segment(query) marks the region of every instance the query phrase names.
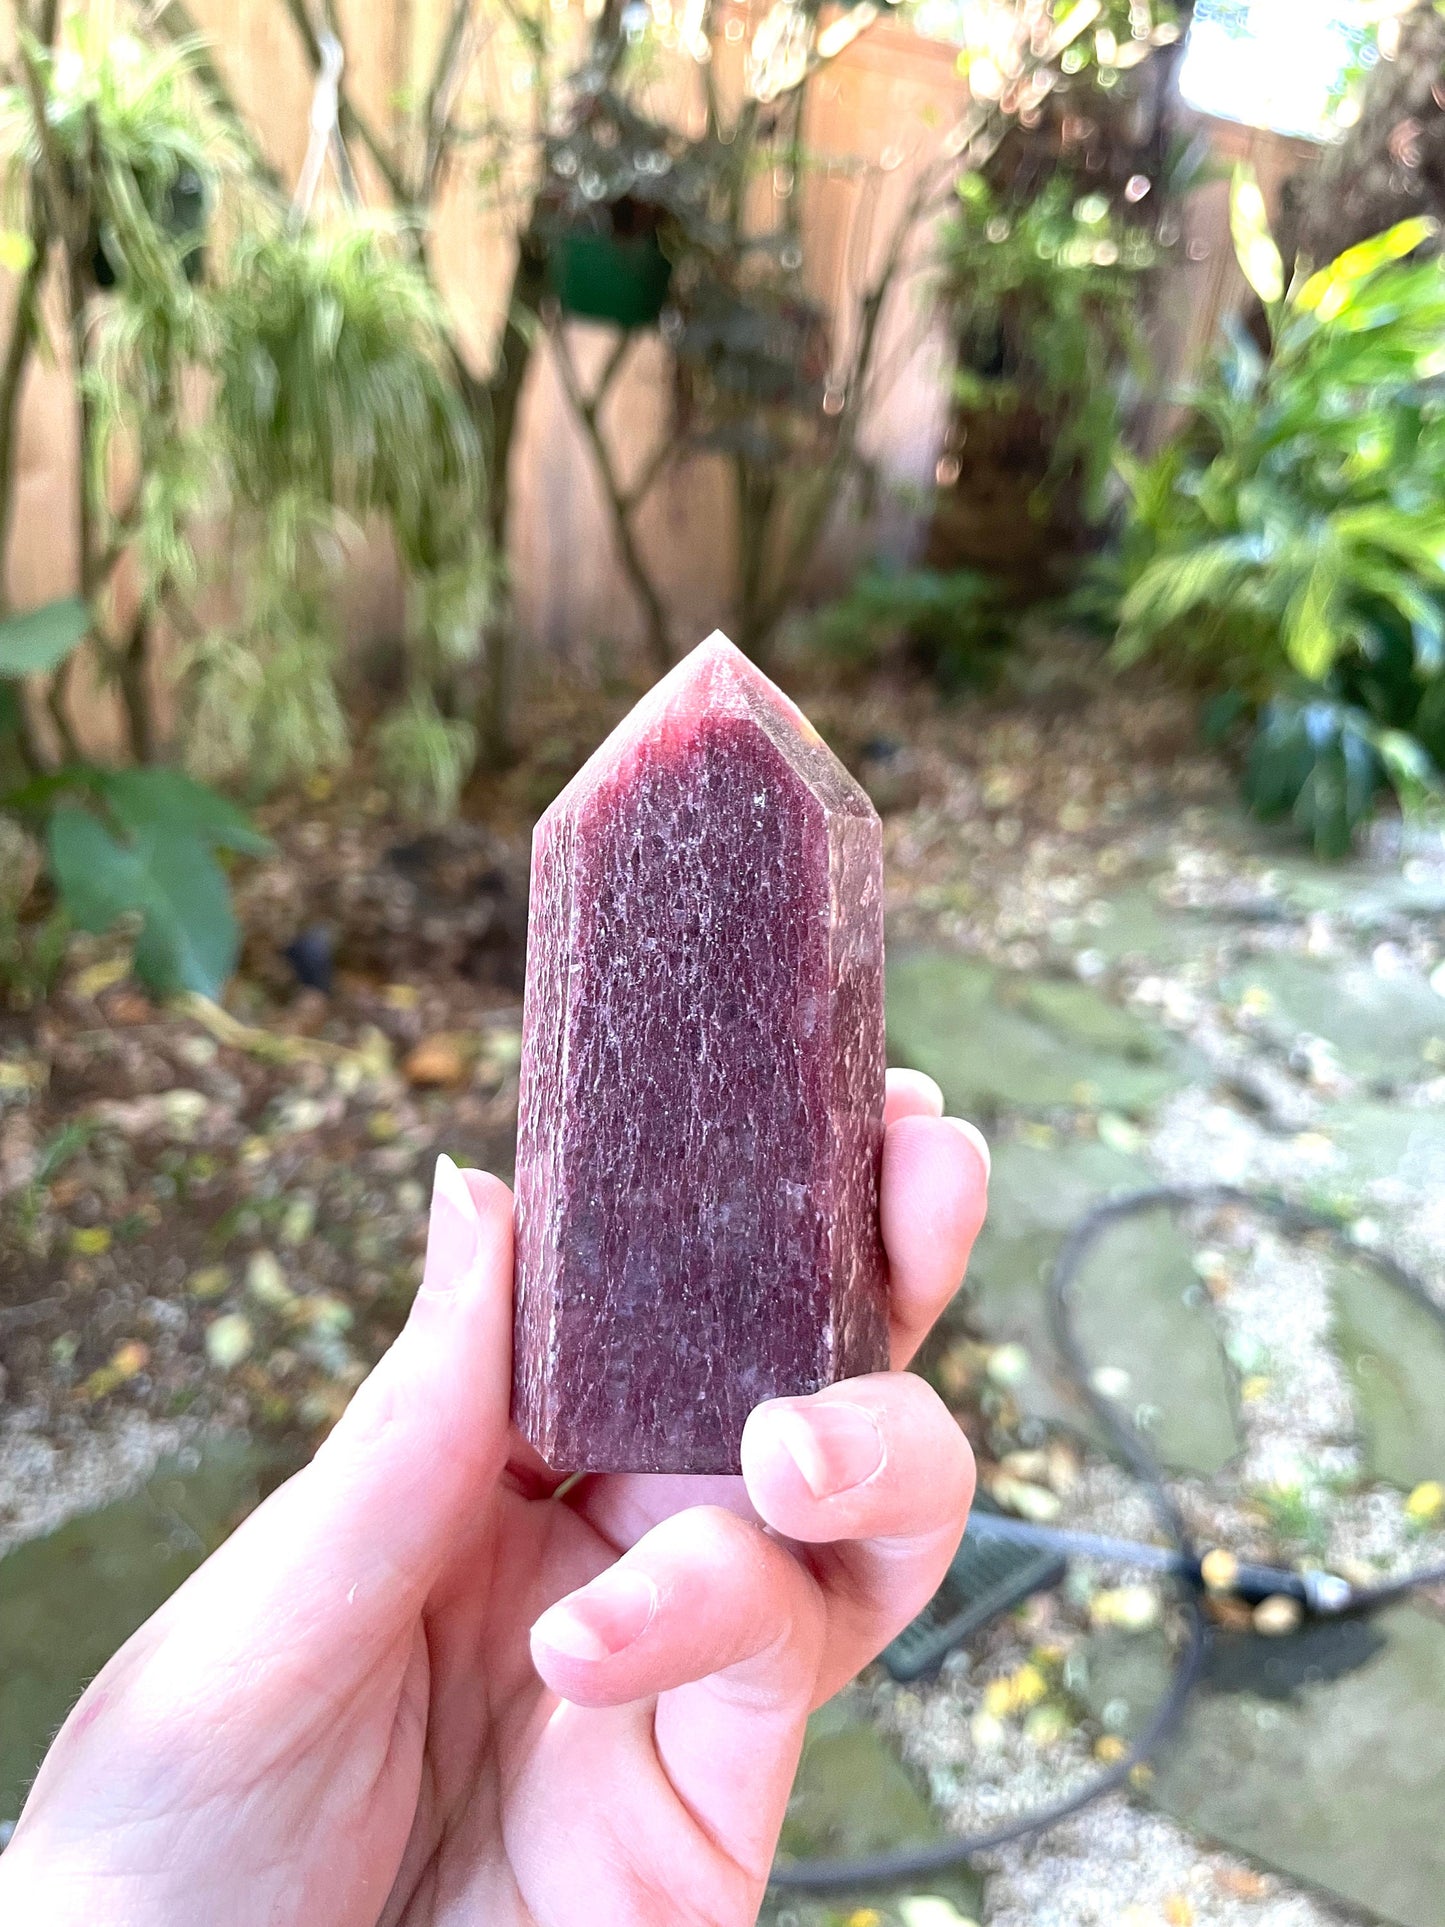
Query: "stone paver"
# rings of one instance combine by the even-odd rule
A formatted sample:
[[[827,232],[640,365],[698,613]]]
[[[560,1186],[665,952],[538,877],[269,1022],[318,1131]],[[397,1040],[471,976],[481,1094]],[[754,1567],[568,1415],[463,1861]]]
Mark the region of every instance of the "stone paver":
[[[1327,963],[1290,954],[1255,956],[1228,977],[1221,988],[1226,999],[1235,1002],[1262,992],[1267,999],[1260,1027],[1287,1046],[1299,1033],[1328,1040],[1345,1072],[1368,1086],[1387,1089],[1437,1074],[1445,1046],[1445,1001],[1417,978],[1382,974],[1365,961]]]
[[[1403,1605],[1379,1617],[1374,1645],[1353,1630],[1355,1666],[1336,1677],[1307,1680],[1290,1694],[1265,1677],[1266,1691],[1249,1690],[1250,1670],[1235,1659],[1233,1674],[1193,1699],[1178,1741],[1160,1756],[1149,1798],[1197,1832],[1401,1927],[1445,1927],[1445,1721],[1441,1717],[1441,1683],[1445,1678],[1445,1625],[1423,1612]],[[1136,1645],[1126,1664],[1111,1665],[1103,1650],[1094,1656],[1092,1695],[1145,1704],[1161,1682],[1159,1656]],[[1285,1642],[1252,1641],[1258,1666],[1278,1665]]]
[[[1116,1226],[1100,1241],[1075,1283],[1078,1328],[1091,1360],[1127,1375],[1127,1400],[1153,1417],[1152,1437],[1169,1465],[1208,1476],[1217,1471],[1240,1449],[1233,1385],[1215,1322],[1204,1304],[1188,1238],[1162,1212]],[[1047,1277],[1066,1233],[1089,1207],[1106,1197],[1154,1183],[1147,1165],[1098,1142],[1063,1139],[1046,1147],[1002,1140],[995,1148],[988,1223],[978,1242],[961,1308],[970,1313],[985,1337],[999,1341],[1018,1340],[1030,1351],[1031,1373],[1020,1390],[1025,1408],[1038,1418],[1084,1425],[1085,1410],[1054,1369],[1047,1323]]]
[[[0,1559],[0,1823],[17,1817],[27,1786],[53,1734],[85,1685],[138,1625],[151,1614],[257,1502],[261,1458],[252,1448],[230,1441],[214,1442],[194,1469],[165,1465],[133,1495],[73,1519],[46,1537],[30,1541]]]
[[[1172,1037],[1083,984],[1011,975],[946,951],[913,951],[892,958],[889,971],[888,1020],[892,1060],[930,1073],[940,1083],[952,1108],[986,1119],[1005,1109],[1023,1114],[1084,1105],[1140,1114],[1189,1080],[1188,1056]]]

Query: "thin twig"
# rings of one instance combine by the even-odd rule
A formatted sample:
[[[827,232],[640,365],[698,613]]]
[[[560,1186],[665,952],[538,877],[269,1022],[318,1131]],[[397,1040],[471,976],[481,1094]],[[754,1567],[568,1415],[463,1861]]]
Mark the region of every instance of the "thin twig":
[[[252,175],[276,197],[284,197],[285,189],[279,171],[265,154],[238,105],[234,95],[211,54],[208,45],[184,0],[159,0],[149,21],[172,41],[185,44],[189,50],[193,68],[215,111],[226,123],[243,152]]]
[[[666,611],[636,541],[632,524],[632,509],[618,481],[600,421],[600,411],[633,343],[625,332],[609,356],[590,396],[583,390],[566,336],[565,322],[560,320],[551,332],[559,374],[570,403],[581,424],[595,461],[611,517],[614,540],[620,561],[644,612],[649,652],[660,673],[671,667],[672,658]]]
[[[434,199],[452,140],[451,113],[474,51],[472,0],[456,0],[437,55],[424,106],[425,143],[420,178],[419,199],[428,204]]]
[[[622,498],[624,507],[629,516],[636,512],[676,455],[676,442],[671,432],[666,432],[659,441],[652,454],[643,465]]]

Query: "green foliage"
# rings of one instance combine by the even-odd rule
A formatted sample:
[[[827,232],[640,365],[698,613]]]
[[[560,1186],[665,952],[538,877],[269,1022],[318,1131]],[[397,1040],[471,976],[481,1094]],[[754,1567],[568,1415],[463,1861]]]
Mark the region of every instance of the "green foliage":
[[[87,306],[86,352],[77,377],[88,401],[85,449],[93,549],[83,571],[95,584],[93,620],[104,660],[105,624],[98,619],[110,572],[123,552],[135,559],[143,609],[154,611],[194,587],[197,571],[189,529],[206,496],[210,465],[198,422],[180,405],[186,371],[208,360],[213,341],[211,301],[202,281],[204,229],[223,185],[239,191],[243,183],[236,148],[197,80],[195,45],[153,47],[128,34],[111,32],[99,21],[74,21],[57,50],[33,49],[36,78],[46,100],[46,139],[40,138],[28,89],[15,87],[4,98],[12,200],[27,178],[35,181],[55,208],[71,286]],[[123,513],[112,513],[114,470],[135,463],[139,481]]]
[[[197,196],[206,201],[229,151],[220,130],[206,120],[195,82],[195,46],[185,43],[156,48],[97,19],[70,22],[67,37],[56,50],[32,49],[45,94],[47,138],[67,166],[69,191],[84,207],[92,256],[103,250],[102,286],[136,276],[153,284],[170,280],[176,267],[194,253],[196,237],[189,211]],[[12,184],[30,176],[48,160],[26,88],[16,85],[0,97],[0,126],[11,161]]]
[[[419,685],[404,704],[392,712],[378,729],[377,750],[382,770],[402,813],[418,821],[440,823],[455,813],[460,791],[473,764],[476,748],[475,730],[467,722],[442,716],[429,690]]]
[[[0,799],[0,856],[21,824],[39,833],[61,911],[28,928],[22,919],[30,878],[12,900],[0,901],[0,977],[31,993],[44,989],[56,968],[70,927],[103,934],[125,918],[136,919],[135,971],[158,996],[186,989],[218,997],[237,960],[238,940],[226,876],[214,853],[264,854],[270,846],[231,803],[178,770],[160,767],[108,770],[81,762],[40,776]],[[0,675],[24,675],[42,650],[51,665],[62,656],[62,633],[73,651],[86,632],[83,605],[66,602],[0,624]],[[29,650],[12,646],[17,635],[33,644]]]
[[[476,651],[491,592],[478,435],[449,347],[444,315],[417,258],[415,235],[351,209],[299,226],[277,205],[198,79],[195,45],[157,45],[80,20],[54,50],[24,42],[30,80],[0,95],[12,220],[27,221],[36,202],[51,212],[41,240],[63,256],[83,408],[87,541],[81,569],[98,667],[123,693],[135,753],[145,760],[157,747],[148,705],[150,625],[158,617],[184,638],[181,713],[196,766],[262,787],[339,762],[349,747],[338,682],[340,655],[331,612],[347,549],[363,523],[383,522],[394,540],[406,579],[408,680],[446,687]],[[201,614],[197,528],[228,514],[233,528]],[[112,607],[111,586],[123,558],[139,590],[139,618]],[[228,244],[201,246],[213,210]],[[54,667],[38,641],[31,674]]]
[[[942,296],[960,348],[956,395],[967,408],[1035,409],[1047,422],[1052,455],[1046,490],[1073,468],[1081,474],[1084,511],[1091,520],[1100,517],[1118,439],[1122,390],[1142,355],[1137,316],[1141,277],[1154,265],[1157,250],[1147,234],[1114,220],[1102,195],[1078,196],[1065,178],[1056,178],[1022,206],[1012,207],[979,175],[969,174],[958,184],[959,210],[943,230],[940,255]]]
[[[88,765],[72,765],[6,800],[18,816],[42,823],[50,876],[69,925],[99,935],[126,918],[136,919],[135,968],[139,979],[160,996],[186,989],[216,998],[235,967],[238,939],[226,875],[214,856],[218,848],[260,854],[270,847],[225,800],[173,769],[107,771]]]
[[[1291,820],[1322,857],[1340,857],[1348,853],[1357,827],[1367,816],[1387,777],[1376,743],[1377,730],[1367,714],[1352,706],[1317,695],[1303,698],[1278,697],[1266,705],[1250,747],[1245,776],[1245,796],[1262,820]]]
[[[945,690],[954,691],[982,681],[1012,632],[1007,608],[997,584],[975,571],[890,570],[874,566],[859,576],[847,596],[821,610],[810,625],[809,638],[817,650],[846,665],[864,667],[879,663],[901,646],[914,662],[931,673]]]
[[[0,620],[0,678],[18,679],[32,673],[45,673],[57,667],[87,634],[90,618],[86,605],[75,597],[50,602],[32,611]]]
[[[1249,793],[1264,814],[1292,814],[1321,849],[1342,847],[1383,783],[1408,790],[1430,765],[1402,750],[1406,731],[1445,769],[1445,387],[1445,270],[1436,258],[1409,259],[1434,230],[1429,220],[1410,220],[1349,250],[1320,271],[1285,288],[1252,182],[1241,176],[1234,195],[1234,228],[1243,266],[1266,302],[1271,345],[1265,354],[1241,328],[1233,329],[1179,436],[1148,464],[1121,464],[1131,497],[1131,512],[1112,569],[1118,616],[1117,659],[1128,662],[1162,646],[1189,655],[1256,704],[1281,698],[1264,718]]]
[[[202,758],[212,768],[239,771],[263,785],[340,761],[348,736],[334,685],[335,642],[326,611],[351,523],[382,518],[392,531],[407,576],[408,644],[415,673],[432,679],[475,654],[492,585],[483,531],[482,460],[477,435],[445,360],[442,318],[435,296],[393,226],[350,213],[315,229],[286,227],[241,241],[219,298],[214,425],[243,552],[253,561],[241,620],[232,631],[212,635],[198,653],[197,724]],[[455,796],[466,769],[429,792],[417,771],[426,767],[442,780],[445,765],[433,759],[414,767],[408,802],[427,817]],[[456,753],[473,739],[455,729],[449,738]]]

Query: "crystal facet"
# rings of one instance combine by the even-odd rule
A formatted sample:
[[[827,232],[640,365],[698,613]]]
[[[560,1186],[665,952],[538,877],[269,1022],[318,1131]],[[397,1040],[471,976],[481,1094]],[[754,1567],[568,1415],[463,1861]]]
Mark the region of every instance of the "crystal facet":
[[[534,841],[518,1146],[514,1413],[525,1438],[559,1471],[735,1472],[743,1423],[754,1404],[887,1366],[887,1290],[877,1215],[884,1076],[881,827],[870,802],[797,708],[721,634],[714,634],[665,677],[619,726],[541,818]]]

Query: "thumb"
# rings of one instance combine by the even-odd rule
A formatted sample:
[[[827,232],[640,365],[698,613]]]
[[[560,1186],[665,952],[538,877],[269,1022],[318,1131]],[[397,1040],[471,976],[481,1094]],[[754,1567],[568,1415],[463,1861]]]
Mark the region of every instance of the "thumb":
[[[436,1168],[423,1281],[401,1334],[359,1389],[313,1461],[267,1499],[161,1610],[146,1631],[166,1640],[168,1672],[175,1678],[188,1648],[207,1677],[231,1655],[244,1672],[258,1663],[306,1672],[323,1657],[335,1687],[345,1689],[342,1674],[362,1676],[377,1647],[415,1616],[504,1465],[508,1447],[512,1327],[512,1208],[509,1188],[488,1173],[462,1172],[444,1155]]]

